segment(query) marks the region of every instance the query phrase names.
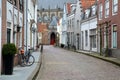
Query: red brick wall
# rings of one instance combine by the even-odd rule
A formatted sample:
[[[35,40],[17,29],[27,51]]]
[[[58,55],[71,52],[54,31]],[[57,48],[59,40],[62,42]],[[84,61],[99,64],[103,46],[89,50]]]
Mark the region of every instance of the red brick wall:
[[[41,32],[42,34],[42,43],[45,44],[49,44],[48,38],[49,36],[48,32],[47,25],[46,23],[42,23],[38,22],[37,24],[38,28],[38,32]]]
[[[118,7],[119,6],[119,8],[118,8],[118,14],[117,15],[115,15],[114,16],[112,15],[112,0],[110,0],[110,6],[109,7],[110,7],[110,10],[109,10],[110,12],[109,12],[109,17],[108,18],[105,18],[105,6],[104,5],[105,5],[105,0],[100,0],[98,1],[98,6],[101,2],[103,7],[103,15],[102,15],[103,18],[102,18],[102,20],[100,20],[98,19],[98,24],[102,24],[105,23],[106,21],[112,21],[110,23],[111,26],[109,26],[109,32],[110,34],[109,34],[109,46],[111,48],[112,45],[111,45],[112,42],[111,41],[112,41],[111,35],[113,34],[111,33],[112,32],[111,29],[112,29],[112,25],[116,24],[117,25],[117,48],[120,49],[120,37],[119,37],[119,34],[120,34],[120,0],[118,0],[118,3],[119,3]],[[99,28],[100,26],[98,26]],[[104,45],[104,43],[102,45]],[[104,26],[104,25],[101,25]],[[99,9],[99,8],[98,8]],[[99,10],[98,11],[99,11]]]
[[[7,40],[6,32],[7,34],[6,25],[6,0],[2,0],[2,45],[6,43],[7,42],[6,38]]]
[[[6,8],[7,0],[2,0],[2,46],[3,44],[7,43],[7,25],[6,24],[7,24],[7,12],[6,12],[7,10],[6,10],[7,8]],[[17,57],[15,56],[14,64],[17,64]],[[22,32],[23,34],[22,36],[23,36],[22,40],[23,39],[22,41],[24,43],[24,32]],[[19,33],[17,33],[17,39],[18,39]],[[17,9],[19,10],[19,4],[17,5],[18,8]],[[18,40],[17,40],[17,45],[18,45]],[[24,31],[24,28],[22,28],[23,30]],[[25,20],[23,19],[23,20]],[[19,0],[18,0],[19,1]],[[19,3],[19,2],[18,3]],[[14,20],[13,20],[14,21]],[[14,22],[13,22],[14,23]],[[24,24],[23,25],[24,25]]]

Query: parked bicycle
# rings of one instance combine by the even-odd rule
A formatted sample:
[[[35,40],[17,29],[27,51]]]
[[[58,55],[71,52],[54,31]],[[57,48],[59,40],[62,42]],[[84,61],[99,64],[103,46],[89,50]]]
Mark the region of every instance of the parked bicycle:
[[[22,49],[20,49],[20,54],[18,54],[18,64],[22,66],[30,66],[35,62],[35,58],[34,57],[31,53],[31,50],[33,49],[27,49],[29,50],[24,53],[24,50]]]

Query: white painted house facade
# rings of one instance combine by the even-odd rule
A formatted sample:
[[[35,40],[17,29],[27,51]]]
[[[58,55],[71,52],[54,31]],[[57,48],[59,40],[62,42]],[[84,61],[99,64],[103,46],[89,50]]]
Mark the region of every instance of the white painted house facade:
[[[65,2],[63,11],[62,24],[62,43],[61,44],[65,46],[67,46],[67,13],[66,9],[67,11],[66,7],[66,3]]]
[[[75,45],[77,50],[79,50],[81,45],[79,44],[81,44],[80,37],[80,32],[81,34],[80,29],[80,25],[81,19],[81,15],[82,11],[81,13],[82,10],[81,5],[81,1],[79,0],[77,0],[76,6],[75,17],[75,27],[74,28],[75,32],[74,30],[75,38]]]
[[[6,11],[7,15],[6,13],[7,19],[6,18],[7,27],[7,43],[13,43],[19,45],[17,46],[22,46],[22,33],[23,19],[23,14],[19,11],[18,10],[14,5],[7,1],[7,2],[6,6],[7,4],[6,10],[7,8],[7,13]],[[17,35],[18,36],[18,38],[20,39],[17,39]],[[19,29],[19,31],[18,31],[18,27]],[[19,37],[18,34],[18,33],[19,32]]]
[[[26,3],[25,4],[27,11],[25,10],[27,12],[23,13],[25,14],[25,18],[27,18],[27,21],[24,23],[26,23],[24,31],[26,31],[24,33],[26,34],[24,36],[25,40],[24,44],[27,45],[27,49],[31,47],[34,49],[36,49],[37,41],[37,1],[35,0],[28,0],[24,2]]]
[[[71,47],[75,45],[75,41],[74,30],[75,24],[74,26],[75,22],[74,24],[75,20],[75,10],[76,4],[71,4],[70,8],[71,6],[71,11],[67,16],[67,20],[68,24],[67,29],[67,40],[68,38],[67,43],[70,48]]]
[[[81,21],[81,50],[83,50],[97,52],[97,28],[96,30],[97,26],[97,21],[96,10],[96,8],[97,10],[96,5],[94,5],[88,9],[85,10],[85,14],[82,15],[84,15],[82,20]]]
[[[59,35],[59,46],[61,46],[62,42],[62,18],[58,20],[60,21],[57,23],[57,31]]]

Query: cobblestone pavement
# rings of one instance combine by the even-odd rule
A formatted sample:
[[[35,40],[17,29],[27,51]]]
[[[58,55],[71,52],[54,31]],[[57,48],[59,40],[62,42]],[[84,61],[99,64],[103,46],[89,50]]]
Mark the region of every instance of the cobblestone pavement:
[[[43,64],[41,69],[36,80],[120,80],[120,67],[117,66],[111,63],[103,61],[103,60],[98,59],[88,56],[86,56],[86,55],[73,52],[59,48],[58,48],[51,46],[44,46],[43,55]]]

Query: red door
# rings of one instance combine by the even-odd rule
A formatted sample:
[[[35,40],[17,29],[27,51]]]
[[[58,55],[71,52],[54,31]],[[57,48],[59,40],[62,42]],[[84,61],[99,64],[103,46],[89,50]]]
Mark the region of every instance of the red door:
[[[50,45],[54,45],[55,41],[55,34],[53,33],[52,32],[51,37]]]

